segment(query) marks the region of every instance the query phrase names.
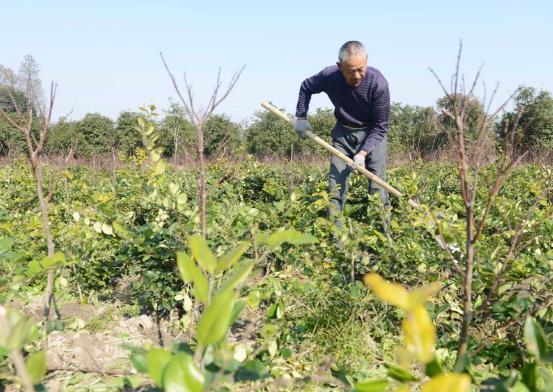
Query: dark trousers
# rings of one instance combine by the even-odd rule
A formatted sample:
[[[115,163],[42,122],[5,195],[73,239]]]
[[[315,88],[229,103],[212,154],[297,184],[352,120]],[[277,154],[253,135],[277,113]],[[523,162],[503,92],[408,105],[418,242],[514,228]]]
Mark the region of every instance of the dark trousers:
[[[352,170],[348,164],[337,157],[333,155],[331,159],[329,181],[329,192],[331,205],[329,212],[329,216],[342,211],[347,198],[348,188],[348,177]],[[367,135],[368,128],[356,129],[346,128],[338,122],[332,132],[332,143],[334,147],[352,159],[355,154],[360,151],[362,145]],[[365,162],[365,168],[386,182],[387,141],[385,137],[376,147],[372,152],[367,155]],[[368,193],[373,194],[379,192],[383,205],[387,207],[389,204],[388,192],[383,188],[377,184],[369,180]]]

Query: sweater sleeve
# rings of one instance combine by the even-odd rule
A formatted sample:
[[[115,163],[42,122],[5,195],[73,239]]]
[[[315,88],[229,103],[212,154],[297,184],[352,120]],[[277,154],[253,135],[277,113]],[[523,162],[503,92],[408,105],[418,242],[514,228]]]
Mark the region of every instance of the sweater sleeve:
[[[379,85],[375,94],[375,99],[372,104],[371,117],[373,120],[367,136],[361,149],[369,153],[373,151],[376,147],[384,138],[388,132],[390,108],[390,96],[387,82],[384,79]]]
[[[310,77],[304,80],[301,84],[297,103],[296,112],[296,117],[306,117],[307,115],[312,94],[317,94],[323,91],[324,87],[324,81],[325,79],[324,70],[317,74]]]

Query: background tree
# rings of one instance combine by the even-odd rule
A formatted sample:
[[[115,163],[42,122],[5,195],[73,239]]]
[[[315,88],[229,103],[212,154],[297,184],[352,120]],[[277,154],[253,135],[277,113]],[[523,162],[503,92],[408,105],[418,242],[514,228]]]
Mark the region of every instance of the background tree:
[[[112,141],[112,150],[114,151],[121,152],[128,156],[133,154],[142,144],[141,136],[137,130],[136,126],[138,119],[138,113],[129,111],[122,111],[119,115],[116,121],[113,136],[107,139]]]
[[[187,161],[194,152],[196,148],[196,132],[193,126],[188,120],[182,106],[177,103],[171,101],[169,108],[165,111],[164,116],[159,125],[160,129],[160,143],[164,150],[164,155],[172,157],[175,163],[178,157],[184,157]]]
[[[452,106],[453,104],[449,96],[444,96],[438,99],[436,103],[436,107],[439,113],[438,118],[439,123],[446,134],[449,134],[457,132],[456,126],[457,126],[451,118],[444,114],[444,112],[453,113],[455,110],[460,112],[462,103],[466,106],[464,110],[464,135],[468,142],[475,139],[478,134],[485,112],[484,108],[481,101],[477,97],[473,96],[466,97],[459,95],[461,96],[455,97],[455,102],[457,106],[454,111]]]
[[[518,124],[519,129],[525,129],[521,143],[533,153],[547,152],[551,153],[553,150],[553,97],[549,91],[543,90],[538,91],[537,89],[530,87],[520,86],[517,91],[514,100],[515,105],[513,110],[504,114],[497,128],[497,132],[502,139],[505,136],[504,129],[507,124],[511,124],[519,115]]]
[[[25,153],[26,151],[26,147],[24,138],[20,131],[13,127],[13,126],[9,121],[2,117],[0,119],[0,156],[12,156]],[[8,116],[13,117],[15,116],[12,114],[7,114]]]
[[[12,120],[16,120],[18,115],[17,110],[23,113],[27,112],[29,108],[29,102],[24,92],[19,90],[17,86],[17,80],[18,76],[10,69],[0,65],[0,109],[4,111]],[[0,117],[0,156],[11,156],[24,153],[27,150],[23,134],[16,128],[4,117]],[[36,118],[33,111],[33,121],[32,132],[36,137],[38,126]]]
[[[423,107],[411,105],[405,105],[400,103],[394,102],[391,107],[388,141],[390,147],[390,151],[410,156],[422,156],[441,148],[445,143],[445,137],[440,132],[436,123],[436,115],[433,107]]]
[[[77,147],[78,139],[75,128],[75,122],[66,120],[65,118],[61,118],[56,124],[52,125],[49,135],[47,143],[45,147],[45,153],[49,155],[67,155],[69,151],[73,150]]]
[[[301,139],[297,136],[288,123],[270,112],[259,111],[254,114],[253,118],[246,130],[247,150],[250,153],[259,157],[267,157],[272,156],[285,157],[290,156],[293,146],[298,146]]]
[[[1,85],[2,81],[2,77],[0,75],[0,107],[7,113],[16,113],[16,104],[20,109],[22,111],[26,111],[28,108],[28,101],[24,93],[20,91],[15,88],[5,84]],[[1,66],[0,67],[0,74],[2,73]]]
[[[40,76],[40,69],[37,61],[30,55],[26,55],[23,60],[18,70],[16,84],[19,91],[25,92],[26,95],[33,97],[33,103],[35,106],[35,110],[38,110],[38,107],[44,107],[46,102],[45,101],[44,93]],[[26,89],[31,89],[31,91],[26,91]]]
[[[235,154],[242,143],[240,136],[241,130],[239,125],[231,121],[230,117],[224,114],[220,115],[213,115],[208,118],[205,125],[206,136],[205,143],[205,153],[207,157],[216,157],[222,155],[230,155]]]
[[[312,132],[327,142],[331,142],[332,138],[332,130],[336,123],[336,119],[334,115],[333,109],[327,108],[317,108],[315,113],[308,115],[308,118],[313,128]],[[301,148],[300,150],[303,155],[318,156],[326,156],[327,152],[321,147],[315,143],[308,143],[300,143]]]
[[[78,146],[77,155],[81,157],[89,158],[96,154],[103,155],[111,153],[113,147],[117,142],[114,133],[114,122],[109,118],[98,113],[87,113],[83,118],[75,123],[75,136],[78,141]]]

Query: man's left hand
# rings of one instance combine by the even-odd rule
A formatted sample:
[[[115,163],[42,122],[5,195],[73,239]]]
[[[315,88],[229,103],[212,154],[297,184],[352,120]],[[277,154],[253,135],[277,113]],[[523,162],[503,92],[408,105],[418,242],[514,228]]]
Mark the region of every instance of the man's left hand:
[[[353,161],[354,165],[352,165],[352,169],[355,170],[360,166],[360,167],[365,168],[365,162],[366,156],[367,154],[363,151],[358,153],[353,157]]]

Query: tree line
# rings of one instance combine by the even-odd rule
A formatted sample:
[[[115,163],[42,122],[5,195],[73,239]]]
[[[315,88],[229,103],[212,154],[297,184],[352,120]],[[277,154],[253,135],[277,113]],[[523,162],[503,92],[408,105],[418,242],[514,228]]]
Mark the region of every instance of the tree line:
[[[212,115],[205,124],[205,155],[212,158],[219,156],[238,156],[246,152],[259,157],[272,157],[317,156],[325,154],[317,145],[304,142],[294,133],[289,124],[268,112],[258,111],[252,117],[240,124],[232,121],[226,114]],[[44,151],[50,155],[64,155],[71,152],[75,158],[90,158],[94,156],[132,156],[143,147],[141,137],[136,129],[138,112],[122,111],[115,120],[98,113],[88,113],[80,120],[59,119],[52,127]],[[454,127],[441,113],[445,110],[451,110],[449,100],[443,97],[437,100],[435,107],[425,107],[396,103],[392,103],[388,139],[391,152],[410,157],[424,157],[447,148],[452,142],[446,137]],[[503,130],[515,122],[521,131],[519,143],[535,154],[551,154],[553,150],[553,95],[548,91],[522,86],[515,93],[513,109],[499,116],[492,128],[494,132],[487,140],[491,149],[499,148],[503,135]],[[188,120],[181,105],[172,101],[156,123],[161,136],[159,143],[167,157],[175,159],[194,159],[196,152],[196,133],[194,127]],[[38,79],[34,84],[40,86],[38,76],[38,65],[31,56],[26,56],[17,76],[13,71],[0,65],[0,105],[7,113],[16,116],[17,110],[25,111],[29,104],[26,99],[26,93],[20,90],[17,85],[4,83],[2,76],[12,72],[11,80]],[[0,118],[0,156],[18,156],[26,151],[25,141],[20,133],[4,118]],[[336,121],[331,109],[317,109],[309,117],[314,133],[327,140],[331,140],[331,131]],[[483,105],[477,98],[471,98],[465,114],[467,118],[465,135],[469,138],[478,133],[477,127],[485,113]],[[35,93],[39,99],[42,92],[39,86]],[[40,126],[37,119],[36,130]]]

